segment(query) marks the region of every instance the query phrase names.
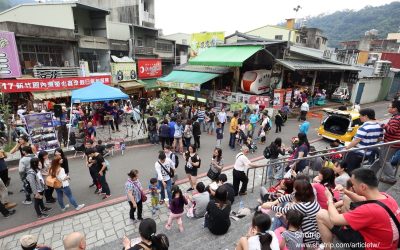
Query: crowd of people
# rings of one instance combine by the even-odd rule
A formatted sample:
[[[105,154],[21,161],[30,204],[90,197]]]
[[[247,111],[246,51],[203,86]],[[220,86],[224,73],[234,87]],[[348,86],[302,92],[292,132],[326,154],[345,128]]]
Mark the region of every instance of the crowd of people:
[[[352,142],[343,148],[347,149],[358,148],[345,154],[335,154],[318,162],[318,157],[311,160],[301,159],[313,155],[314,150],[307,139],[310,124],[306,120],[308,109],[301,113],[299,131],[291,147],[286,147],[279,137],[265,147],[264,156],[270,160],[265,176],[275,185],[260,187],[259,205],[255,208],[251,224],[246,235],[238,240],[235,249],[334,249],[333,236],[352,248],[373,249],[397,249],[399,242],[399,228],[400,210],[396,201],[389,195],[378,190],[379,181],[394,184],[396,180],[395,170],[399,160],[400,143],[373,149],[362,149],[365,147],[400,140],[400,101],[393,100],[387,110],[393,115],[385,125],[376,121],[374,109],[359,109],[361,124]],[[157,176],[148,180],[148,195],[138,170],[134,169],[129,172],[125,187],[126,198],[130,208],[129,215],[132,222],[139,222],[139,238],[132,242],[126,237],[123,241],[124,249],[169,249],[169,242],[166,235],[157,233],[155,220],[143,218],[143,205],[149,195],[153,215],[164,205],[169,209],[168,219],[164,227],[169,231],[176,223],[179,231],[184,233],[183,216],[204,220],[203,224],[213,235],[225,235],[231,226],[232,206],[238,196],[247,195],[248,169],[264,167],[265,164],[251,162],[247,156],[254,146],[253,140],[259,137],[261,145],[265,143],[265,138],[272,128],[272,120],[269,114],[258,109],[251,110],[247,105],[240,112],[234,112],[229,119],[224,109],[217,113],[213,107],[189,108],[187,113],[178,101],[172,113],[159,121],[150,111],[147,123],[150,141],[154,144],[162,144],[154,169]],[[57,149],[51,162],[46,152],[40,152],[37,158],[29,142],[23,138],[13,152],[20,150],[22,155],[19,166],[21,181],[26,197],[24,204],[31,204],[33,194],[35,212],[41,220],[51,208],[44,205],[43,198],[48,203],[54,203],[53,192],[55,188],[60,208],[65,211],[69,205],[64,205],[63,194],[67,196],[71,204],[78,210],[84,207],[76,202],[69,187],[68,162],[61,149]],[[105,178],[109,164],[93,144],[86,151],[86,163],[97,191],[106,199],[112,194]],[[206,186],[203,182],[198,182],[197,177],[202,160],[197,151],[200,147],[200,134],[205,132],[213,136],[215,130],[216,146],[211,155],[211,161],[207,175],[212,184]],[[222,141],[224,137],[223,129],[226,124],[229,130],[229,149],[240,147],[240,152],[236,154],[231,183],[224,172]],[[85,249],[84,235],[75,232],[64,239],[65,249]],[[190,184],[186,192],[174,184],[180,161],[183,165]],[[50,249],[36,245],[34,236],[20,239],[23,249]],[[276,133],[280,133],[284,120],[285,110],[281,110],[275,117]],[[5,217],[12,215],[16,211],[5,208],[0,202],[0,209]],[[319,173],[313,180],[308,174],[311,169]],[[342,149],[337,143],[332,143],[332,152]],[[280,160],[280,156],[285,156],[287,161],[272,165]],[[371,163],[369,167],[362,167],[364,159]],[[383,173],[381,180],[376,176],[380,169]]]

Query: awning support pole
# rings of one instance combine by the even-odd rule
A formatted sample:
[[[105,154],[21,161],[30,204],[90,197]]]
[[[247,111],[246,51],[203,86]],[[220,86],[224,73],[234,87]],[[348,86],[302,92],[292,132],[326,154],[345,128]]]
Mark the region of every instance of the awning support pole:
[[[70,134],[73,120],[72,119],[72,112],[73,102],[71,97],[70,115],[70,125],[68,129],[68,134],[67,147],[68,149],[70,142]]]
[[[311,94],[312,96],[314,93],[315,86],[317,75],[317,71],[314,72],[314,73],[312,85]]]

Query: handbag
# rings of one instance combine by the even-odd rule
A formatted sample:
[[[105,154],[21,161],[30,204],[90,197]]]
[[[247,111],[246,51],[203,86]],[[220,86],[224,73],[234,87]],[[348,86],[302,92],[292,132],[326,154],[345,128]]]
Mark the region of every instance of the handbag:
[[[56,189],[61,188],[62,186],[62,182],[56,177],[52,177],[52,175],[48,175],[46,179],[46,186],[55,188]],[[59,173],[58,171],[56,175]]]
[[[147,197],[145,193],[144,193],[142,189],[139,188],[136,184],[132,182],[133,185],[138,189],[139,189],[141,196],[141,200],[142,202],[146,202],[147,201]]]
[[[174,171],[174,169],[170,168],[170,171],[167,170],[159,160],[158,162],[160,165],[169,176],[171,178],[173,178],[175,174]]]
[[[220,175],[220,171],[216,170],[218,169],[213,169],[212,164],[211,164],[209,169],[207,173],[207,177],[208,177],[212,180],[216,180],[219,176]]]

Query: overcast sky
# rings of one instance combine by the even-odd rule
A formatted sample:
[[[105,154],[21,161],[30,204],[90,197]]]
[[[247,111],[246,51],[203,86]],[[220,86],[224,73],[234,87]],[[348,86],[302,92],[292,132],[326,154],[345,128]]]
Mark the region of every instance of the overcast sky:
[[[225,31],[226,36],[232,34],[236,30],[244,32],[269,24],[274,25],[285,20],[287,18],[299,18],[318,15],[322,13],[332,13],[339,10],[350,9],[358,10],[368,5],[375,6],[383,5],[395,1],[391,0],[337,0],[333,1],[319,0],[247,0],[243,1],[237,0],[155,0],[155,9],[156,27],[163,30],[164,35],[181,32],[190,34],[193,33],[206,31],[210,32],[214,31]],[[293,9],[300,4],[301,8],[297,13]]]

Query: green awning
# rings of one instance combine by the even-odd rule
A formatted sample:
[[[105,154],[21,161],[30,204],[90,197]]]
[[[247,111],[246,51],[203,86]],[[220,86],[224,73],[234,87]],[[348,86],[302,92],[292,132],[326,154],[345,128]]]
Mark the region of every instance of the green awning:
[[[158,86],[157,83],[157,79],[143,79],[141,80],[137,80],[138,82],[143,84],[145,89],[146,90],[150,90],[158,88],[160,88],[159,84]]]
[[[213,47],[206,50],[199,55],[189,60],[189,64],[194,65],[217,66],[240,67],[242,66],[244,61],[263,48],[262,46],[221,46],[219,47]]]
[[[159,86],[164,87],[180,89],[200,91],[201,85],[206,82],[219,76],[219,74],[207,73],[202,72],[180,71],[172,71],[170,74],[157,80]]]

